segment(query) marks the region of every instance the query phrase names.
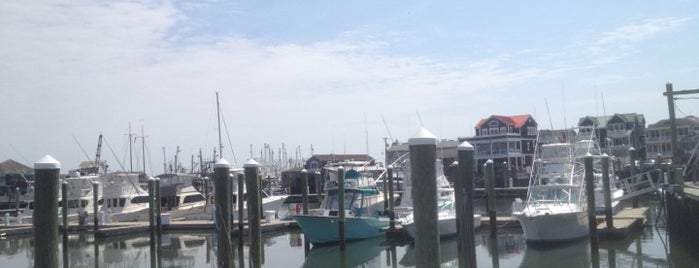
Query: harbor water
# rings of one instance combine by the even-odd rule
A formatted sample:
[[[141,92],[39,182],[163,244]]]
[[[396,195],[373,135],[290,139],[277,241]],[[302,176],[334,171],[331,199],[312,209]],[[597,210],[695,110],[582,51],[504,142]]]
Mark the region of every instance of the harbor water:
[[[479,230],[476,235],[477,267],[699,267],[699,259],[696,252],[675,243],[669,238],[664,225],[664,212],[656,197],[644,198],[643,204],[649,206],[648,225],[636,235],[620,241],[601,241],[598,258],[591,255],[590,242],[586,240],[555,247],[535,247],[527,245],[520,230],[516,228],[505,228],[498,230],[498,238],[490,240],[488,230]],[[136,237],[116,237],[96,240],[89,234],[68,236],[66,252],[59,241],[60,261],[66,267],[151,267],[151,263],[157,263],[159,267],[216,267],[216,250],[218,240],[214,232],[164,233],[159,245],[153,247],[147,233]],[[281,233],[265,234],[263,238],[263,267],[415,267],[415,251],[408,241],[392,241],[382,237],[348,243],[345,251],[340,251],[340,246],[305,247],[302,233],[296,230]],[[33,267],[34,253],[32,236],[0,238],[0,262],[3,267]],[[442,267],[458,267],[457,244],[455,239],[442,239],[440,251]],[[248,244],[242,246],[235,244],[234,259],[237,267],[250,267],[247,260],[249,255]],[[150,259],[159,248],[160,256],[157,260]],[[512,200],[499,200],[506,203]],[[598,265],[593,264],[597,259]]]

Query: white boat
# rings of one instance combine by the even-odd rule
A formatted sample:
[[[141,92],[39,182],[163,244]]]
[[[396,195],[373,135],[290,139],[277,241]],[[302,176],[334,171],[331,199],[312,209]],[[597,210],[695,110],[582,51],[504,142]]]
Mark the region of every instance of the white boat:
[[[103,175],[100,178],[103,191],[103,202],[100,211],[104,214],[107,221],[121,222],[134,221],[148,221],[149,196],[147,192],[139,186],[139,176],[145,176],[145,174],[139,173],[116,172]]]
[[[551,243],[571,241],[585,237],[589,233],[587,213],[587,201],[585,191],[585,183],[584,156],[593,156],[594,176],[597,180],[602,177],[601,170],[601,153],[595,139],[589,138],[574,142],[565,142],[545,144],[537,148],[534,166],[530,180],[526,203],[518,199],[513,206],[513,215],[521,224],[526,241],[532,243]]]
[[[436,176],[438,196],[437,211],[438,209],[438,221],[439,233],[441,237],[455,236],[457,234],[455,201],[454,190],[450,185],[444,174],[441,159],[437,159],[436,164],[437,176]],[[415,238],[416,227],[414,223],[412,205],[410,176],[406,176],[405,180],[406,186],[404,194],[400,206],[396,208],[397,214],[396,218],[411,237]],[[473,220],[473,226],[476,228],[481,225],[481,215],[474,213]]]
[[[67,183],[68,213],[68,220],[70,221],[78,219],[80,214],[84,212],[88,219],[93,217],[94,213],[94,206],[95,202],[94,197],[94,188],[92,184],[94,182],[98,182],[100,175],[94,174],[88,175],[79,175],[65,178],[65,182]],[[98,212],[102,206],[99,202],[102,198],[102,189],[100,184],[97,188]],[[59,216],[62,212],[63,201],[59,201]],[[59,200],[61,199],[61,195],[59,193]]]

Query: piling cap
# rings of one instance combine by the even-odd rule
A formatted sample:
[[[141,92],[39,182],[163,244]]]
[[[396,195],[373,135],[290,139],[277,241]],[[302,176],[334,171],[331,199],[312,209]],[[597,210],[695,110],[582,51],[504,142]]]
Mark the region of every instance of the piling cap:
[[[260,164],[256,161],[254,159],[250,158],[251,159],[247,160],[243,167],[246,168],[255,168],[260,167]]]
[[[59,162],[55,159],[49,155],[45,155],[45,156],[41,158],[41,159],[34,163],[34,169],[40,169],[38,170],[47,169],[60,169],[60,162]]]
[[[416,134],[411,137],[408,141],[409,146],[418,145],[436,145],[438,140],[436,136],[426,129],[425,128],[421,128]]]
[[[627,150],[630,151],[635,151],[635,148],[633,147],[631,147]]]
[[[225,160],[226,159],[221,158],[214,164],[214,168],[229,168],[231,167],[230,163]]]
[[[486,164],[493,164],[494,163],[492,159],[488,159],[485,163]]]
[[[305,168],[300,171],[302,173],[307,173],[307,170]]]
[[[474,151],[474,148],[469,142],[465,141],[464,142],[458,145],[457,147],[457,151]]]
[[[458,166],[459,162],[458,161],[454,161],[449,165],[452,166]]]

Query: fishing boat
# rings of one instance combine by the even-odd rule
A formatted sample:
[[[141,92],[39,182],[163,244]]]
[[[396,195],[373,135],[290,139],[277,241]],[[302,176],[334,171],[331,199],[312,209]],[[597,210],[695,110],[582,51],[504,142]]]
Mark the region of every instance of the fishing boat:
[[[296,215],[292,216],[312,244],[319,245],[332,243],[340,241],[339,224],[339,213],[345,213],[345,237],[346,241],[365,239],[383,235],[382,228],[388,227],[390,222],[387,218],[380,218],[379,215],[383,205],[383,195],[377,188],[373,178],[364,176],[356,170],[351,169],[346,172],[344,183],[344,200],[339,200],[339,185],[326,184],[326,198],[322,201],[320,209],[309,210],[309,215]],[[344,212],[339,212],[339,202],[344,202]]]
[[[455,201],[454,190],[449,183],[444,173],[441,159],[437,159],[435,164],[437,172],[436,177],[438,202],[437,200],[438,221],[439,233],[441,237],[455,236],[457,234]],[[413,216],[411,192],[412,188],[408,175],[407,185],[400,207],[396,208],[397,214],[397,219],[411,237],[415,237],[416,228]],[[474,219],[473,226],[477,227],[481,225],[481,214],[474,214],[473,219]]]
[[[586,156],[593,156],[594,178],[601,178],[601,152],[598,145],[592,137],[587,137],[576,142],[559,142],[540,145],[535,153],[535,161],[529,183],[526,203],[517,199],[513,205],[513,215],[521,224],[526,241],[530,243],[555,243],[573,241],[584,237],[589,233],[584,177],[585,179],[584,160]]]
[[[104,214],[107,221],[123,222],[132,221],[147,221],[148,217],[149,197],[147,192],[140,187],[139,181],[144,180],[139,177],[145,177],[145,174],[141,173],[118,172],[106,174],[100,177],[103,191],[103,203],[100,212]]]

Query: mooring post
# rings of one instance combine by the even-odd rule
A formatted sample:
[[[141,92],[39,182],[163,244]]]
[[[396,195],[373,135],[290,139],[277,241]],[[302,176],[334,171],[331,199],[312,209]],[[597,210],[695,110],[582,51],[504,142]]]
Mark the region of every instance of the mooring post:
[[[412,187],[411,192],[413,199],[413,211],[414,221],[416,229],[414,241],[416,250],[416,267],[440,267],[440,243],[438,223],[437,200],[436,165],[436,151],[437,137],[424,128],[421,128],[419,132],[408,141],[409,147],[410,166]]]
[[[630,175],[632,179],[631,182],[633,186],[631,188],[632,191],[635,191],[637,188],[638,179],[636,173],[635,147],[631,147],[628,149],[628,153],[630,162]],[[633,197],[632,200],[632,204],[633,208],[638,208],[639,206],[639,198],[637,197]]]
[[[322,199],[322,195],[321,188],[323,184],[322,182],[321,173],[320,171],[317,171],[313,174],[315,174],[315,183],[316,189],[315,187],[317,198],[317,202],[320,202]]]
[[[584,170],[585,188],[587,199],[587,208],[589,231],[590,243],[591,249],[593,254],[598,254],[599,244],[597,232],[597,225],[595,209],[595,198],[594,189],[595,191],[594,180],[593,156],[589,154],[584,157]]]
[[[343,252],[345,248],[345,207],[344,200],[345,192],[344,194],[345,187],[344,178],[345,174],[344,167],[341,166],[337,168],[338,178],[337,177],[338,183],[338,230],[340,247]]]
[[[494,188],[495,184],[494,179],[494,164],[492,159],[488,159],[484,165],[485,173],[485,184],[487,196],[487,211],[489,218],[490,238],[497,238],[497,223],[495,193]]]
[[[61,184],[61,195],[62,205],[61,209],[62,213],[62,225],[63,235],[67,234],[68,230],[68,208],[69,204],[68,199],[68,193],[67,195],[68,189],[67,190],[68,183],[64,180]]]
[[[251,267],[260,267],[262,263],[262,252],[260,220],[260,211],[261,207],[260,200],[260,182],[258,177],[260,164],[253,159],[249,159],[244,165],[244,169],[246,181],[247,193],[248,222],[250,238],[250,249]]]
[[[202,180],[203,194],[205,197],[205,206],[208,206],[209,204],[209,192],[208,185],[209,181],[208,177],[203,177]]]
[[[389,165],[387,169],[388,184],[389,196],[389,217],[390,223],[389,227],[391,230],[395,229],[395,216],[394,211],[395,207],[394,200],[394,187],[393,182],[394,184],[393,173],[393,166]]]
[[[458,161],[458,170],[459,175],[455,177],[455,194],[457,214],[457,219],[461,219],[457,231],[458,238],[457,245],[459,257],[459,267],[476,268],[475,235],[473,200],[474,184],[474,148],[469,142],[463,142],[457,147]]]
[[[384,214],[388,211],[389,205],[388,189],[388,185],[387,184],[388,180],[386,175],[384,175],[382,179],[383,185],[382,189],[381,190],[383,191],[384,203],[383,201],[384,205],[383,210]]]
[[[230,181],[229,177],[230,171],[230,164],[224,159],[219,159],[214,165],[215,204],[215,209],[216,213],[215,218],[216,227],[218,231],[219,244],[217,254],[218,252],[218,267],[232,267],[234,264],[232,256],[231,235],[230,236],[231,226],[231,204]]]
[[[47,155],[34,163],[35,175],[35,188],[34,197],[35,203],[33,217],[34,241],[34,263],[35,267],[59,267],[58,256],[58,218],[56,214],[58,210],[58,195],[59,183],[60,163],[51,156]]]
[[[149,226],[151,231],[154,231],[155,225],[155,207],[156,203],[155,194],[155,178],[151,177],[147,180],[148,185],[149,207]]]
[[[162,232],[162,210],[161,212],[162,200],[160,183],[160,179],[159,177],[155,177],[155,201],[156,223],[157,227],[156,229],[158,233],[158,238]]]
[[[611,191],[609,171],[609,157],[605,153],[601,159],[602,169],[603,192],[604,194],[604,207],[606,227],[610,230],[614,228],[612,213],[611,198]]]
[[[302,169],[301,171],[302,177],[302,197],[303,215],[307,215],[308,213],[308,201],[309,203],[308,196],[309,192],[308,181],[308,173],[306,169]]]
[[[92,182],[93,202],[93,216],[94,220],[93,225],[93,230],[96,231],[99,229],[99,218],[98,220],[99,211],[98,207],[99,203],[99,192],[98,194],[99,186],[99,182],[95,181]]]
[[[238,190],[237,196],[238,214],[238,224],[239,242],[242,246],[244,239],[245,211],[245,175],[240,173],[237,174]]]

